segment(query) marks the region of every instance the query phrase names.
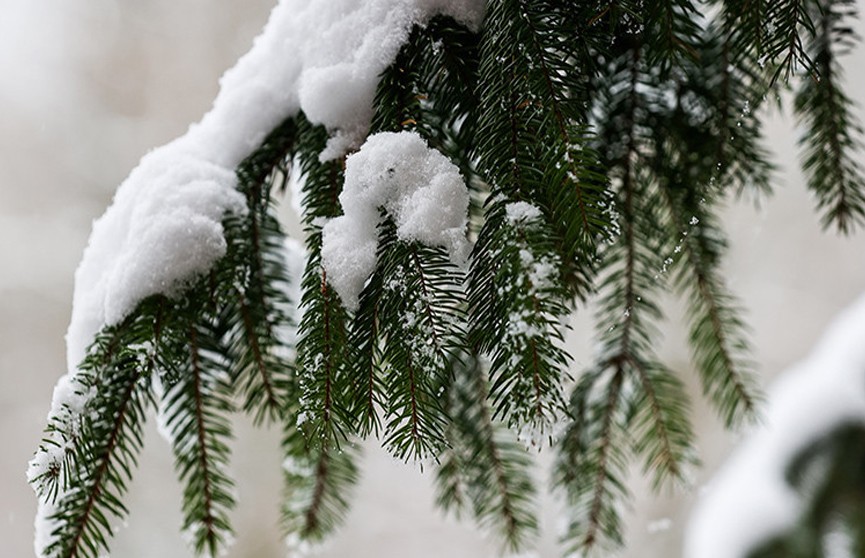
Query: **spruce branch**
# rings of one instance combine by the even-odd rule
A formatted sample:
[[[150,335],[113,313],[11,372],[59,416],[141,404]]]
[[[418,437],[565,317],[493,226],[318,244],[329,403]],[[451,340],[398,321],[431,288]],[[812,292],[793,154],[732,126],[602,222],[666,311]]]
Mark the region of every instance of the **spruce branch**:
[[[480,91],[478,143],[475,147],[479,171],[494,191],[514,201],[529,201],[540,206],[548,216],[557,240],[566,282],[574,295],[585,296],[593,275],[595,237],[604,234],[610,223],[603,210],[604,178],[596,171],[599,167],[593,152],[587,146],[587,116],[581,94],[587,82],[568,70],[568,65],[591,57],[586,51],[573,46],[575,41],[565,41],[551,29],[558,23],[569,22],[573,16],[560,6],[543,3],[533,7],[520,0],[511,0],[490,5],[480,44],[480,78],[486,87]],[[513,37],[510,41],[497,40],[502,35]],[[592,67],[594,62],[587,61],[585,66]]]
[[[525,447],[505,425],[493,419],[487,396],[488,385],[482,360],[467,354],[454,361],[454,375],[443,396],[449,404],[449,415],[453,418],[447,431],[449,446],[440,457],[436,480],[437,500],[445,509],[458,512],[470,503],[473,515],[486,528],[503,538],[503,548],[512,552],[521,551],[537,536],[538,528],[534,507],[535,488],[528,470],[532,462]]]
[[[683,58],[696,59],[699,55],[697,45],[700,29],[696,17],[699,12],[693,1],[687,0],[660,0],[651,4],[645,16],[645,27],[644,34],[648,40],[648,58],[651,63],[660,63],[665,69],[683,62]]]
[[[622,396],[623,374],[614,371],[611,376],[598,370],[590,370],[582,376],[575,387],[569,405],[570,421],[562,438],[555,466],[553,482],[565,492],[568,522],[562,537],[566,552],[580,554],[595,552],[622,544],[622,530],[620,516],[617,506],[627,497],[627,489],[624,483],[626,464],[624,450],[625,417]]]
[[[278,223],[271,213],[260,216],[251,216],[250,220],[256,223],[254,239],[237,234],[232,248],[242,253],[243,246],[251,247],[253,256],[237,268],[226,271],[233,279],[220,279],[220,283],[232,285],[227,291],[219,294],[223,309],[219,317],[224,333],[226,349],[231,355],[232,380],[244,398],[243,410],[252,414],[256,423],[278,420],[282,415],[289,395],[296,389],[293,365],[287,358],[293,350],[293,340],[287,338],[296,325],[290,315],[292,302],[287,295],[289,282],[283,247],[284,236]]]
[[[301,551],[306,545],[319,543],[342,522],[348,510],[353,486],[357,483],[358,473],[355,463],[357,451],[352,443],[344,443],[337,449],[328,442],[318,445],[311,445],[300,429],[289,424],[283,439],[285,458],[283,465],[284,485],[285,489],[281,516],[283,529],[287,533],[289,548],[294,551]]]
[[[85,416],[65,402],[57,409],[52,409],[42,442],[36,452],[36,463],[31,463],[31,467],[37,466],[39,470],[29,479],[41,501],[53,505],[61,494],[68,490],[70,481],[76,477],[77,458],[81,455],[77,450],[85,422]],[[100,349],[90,351],[86,364],[88,370],[98,370],[108,366],[119,348],[122,338],[119,332],[100,332],[92,346]],[[86,407],[88,398],[92,395],[94,382],[91,373],[69,379],[67,389],[73,391],[75,397],[83,400]]]
[[[142,338],[127,334],[125,326],[139,334],[150,332],[155,320],[151,319],[127,320],[125,324],[102,333],[95,341],[76,378],[82,392],[91,394],[83,414],[76,421],[73,432],[64,431],[62,435],[73,448],[58,470],[58,485],[47,488],[41,504],[52,529],[43,540],[47,545],[40,550],[44,556],[70,558],[95,558],[108,548],[108,540],[114,531],[112,522],[122,518],[128,513],[122,501],[142,446],[145,411],[152,402],[149,374],[153,372],[152,361],[144,345],[135,343]]]
[[[487,221],[481,231],[473,256],[468,286],[471,344],[490,356],[490,394],[494,418],[505,421],[511,427],[531,430],[533,442],[551,430],[563,408],[562,383],[567,377],[568,357],[563,348],[563,323],[567,314],[566,303],[568,296],[560,274],[561,265],[555,245],[551,240],[552,232],[539,209],[526,203],[500,201],[493,202],[487,211]]]
[[[285,458],[283,465],[284,495],[281,514],[282,526],[291,550],[299,551],[322,540],[341,523],[348,509],[352,489],[357,479],[354,443],[349,439],[356,427],[350,404],[350,393],[354,385],[349,368],[349,353],[356,344],[349,342],[349,319],[321,266],[321,219],[339,215],[338,196],[342,187],[343,160],[321,162],[318,155],[324,149],[328,135],[322,127],[313,125],[301,115],[296,119],[297,141],[292,145],[298,170],[303,174],[302,207],[308,257],[301,284],[300,313],[296,344],[295,387],[285,404],[282,446]]]
[[[224,372],[227,358],[222,352],[218,335],[204,323],[187,325],[186,331],[187,357],[180,361],[170,363],[165,377],[162,414],[166,430],[169,434],[179,476],[184,483],[183,506],[184,520],[182,529],[188,536],[196,554],[215,556],[228,541],[231,535],[227,512],[234,506],[233,483],[226,472],[229,455],[228,441],[231,436],[231,429],[226,414],[233,409],[228,397],[228,378]]]
[[[841,88],[842,74],[836,57],[859,41],[847,21],[856,15],[855,3],[847,1],[814,2],[812,10],[816,25],[815,33],[807,48],[815,62],[815,76],[811,79],[804,79],[797,91],[794,103],[795,114],[806,129],[799,140],[804,154],[803,167],[808,176],[808,186],[816,196],[818,207],[823,213],[823,226],[835,225],[840,233],[846,234],[865,223],[865,177],[857,158],[863,147],[863,128],[852,112],[853,104]]]
[[[728,427],[734,427],[755,418],[760,397],[755,387],[745,326],[734,298],[726,289],[720,275],[720,262],[727,245],[723,234],[716,224],[712,209],[718,202],[713,193],[697,191],[694,184],[688,184],[675,180],[685,172],[675,170],[664,174],[671,178],[660,187],[660,195],[664,208],[669,237],[676,242],[673,252],[676,256],[674,280],[678,290],[688,295],[688,319],[690,323],[690,342],[694,363],[700,376],[704,393],[716,407]],[[667,143],[664,149],[671,149],[671,144]],[[671,153],[667,159],[675,159]]]
[[[278,418],[284,404],[275,382],[271,377],[271,369],[284,370],[289,366],[281,363],[274,366],[268,362],[269,356],[267,349],[262,346],[261,339],[269,338],[271,328],[265,327],[265,331],[260,331],[262,320],[257,316],[253,316],[253,311],[249,304],[245,301],[243,293],[237,293],[242,337],[249,351],[244,351],[242,359],[238,359],[240,372],[236,375],[246,374],[242,389],[247,395],[243,407],[246,412],[256,409],[254,419],[256,423],[260,423],[266,416],[269,421]]]
[[[295,324],[289,314],[292,302],[287,297],[289,279],[284,256],[283,243],[285,236],[273,210],[270,194],[278,182],[286,179],[283,165],[294,149],[297,130],[294,120],[289,119],[276,128],[265,140],[260,148],[237,169],[240,190],[246,196],[249,213],[245,219],[229,219],[226,224],[231,243],[227,261],[235,263],[236,267],[226,271],[232,277],[221,279],[221,283],[233,285],[233,291],[222,293],[226,308],[220,317],[226,330],[226,341],[233,365],[233,376],[245,398],[243,410],[252,413],[256,422],[281,418],[294,381],[292,364],[286,357],[292,340],[282,338]]]
[[[695,362],[703,384],[704,392],[717,407],[727,425],[732,427],[755,418],[760,397],[754,385],[751,363],[749,359],[750,348],[745,338],[745,327],[734,300],[724,287],[719,277],[717,268],[723,246],[719,231],[714,227],[711,216],[692,206],[693,214],[692,219],[699,220],[700,226],[693,228],[683,243],[683,252],[688,264],[680,267],[680,287],[689,289],[689,320],[691,324],[690,340]]]
[[[769,90],[756,57],[743,55],[738,49],[738,34],[742,29],[726,30],[723,24],[710,24],[700,38],[701,58],[683,65],[683,75],[676,85],[676,103],[673,110],[660,111],[659,118],[663,124],[657,127],[655,141],[667,151],[673,146],[675,153],[663,155],[676,163],[676,170],[683,178],[678,181],[709,185],[711,190],[723,191],[733,187],[738,193],[751,192],[759,196],[770,194],[772,173],[775,168],[763,143],[762,124],[758,116]]]
[[[629,363],[632,386],[627,391],[634,397],[628,404],[634,414],[628,421],[633,438],[635,454],[644,456],[644,472],[652,477],[654,489],[658,490],[669,481],[683,483],[687,481],[687,467],[695,463],[693,443],[694,438],[688,415],[688,399],[681,381],[664,367],[656,363],[642,362],[635,359]]]
[[[378,436],[383,428],[380,411],[384,406],[385,389],[384,372],[382,368],[384,342],[380,318],[383,292],[382,271],[380,266],[374,272],[360,297],[359,308],[351,322],[348,343],[353,353],[348,362],[349,372],[354,380],[350,393],[351,407],[351,415],[355,417],[359,435],[364,436],[371,434]]]
[[[398,458],[433,459],[445,445],[444,426],[448,419],[440,399],[444,384],[451,373],[449,364],[454,354],[460,350],[461,324],[464,320],[461,298],[463,275],[449,260],[443,249],[426,247],[416,243],[405,243],[397,239],[393,225],[386,221],[380,232],[381,249],[379,267],[383,271],[381,315],[382,332],[386,340],[382,355],[385,371],[385,444]]]
[[[349,414],[350,404],[346,396],[351,386],[351,379],[347,377],[348,337],[349,318],[336,293],[327,282],[327,276],[321,265],[321,217],[335,217],[340,211],[338,196],[342,188],[342,161],[320,162],[318,155],[325,146],[328,134],[321,128],[313,126],[303,118],[298,120],[299,142],[298,158],[305,177],[303,192],[304,219],[309,253],[302,281],[301,318],[298,329],[296,362],[300,409],[297,416],[298,424],[303,430],[313,448],[336,448],[353,433],[354,421]]]
[[[765,65],[769,28],[766,24],[768,17],[768,9],[771,3],[769,0],[723,0],[720,18],[722,32],[725,37],[732,40],[733,54],[745,58],[755,58]]]
[[[800,65],[806,73],[812,73],[814,69],[814,61],[805,48],[802,35],[813,36],[815,32],[814,22],[808,8],[809,0],[784,0],[776,2],[767,3],[766,24],[768,28],[766,49],[765,53],[770,64],[775,66],[771,78],[773,85],[783,74],[783,80],[785,84],[797,70]]]
[[[477,80],[477,54],[478,36],[447,16],[437,16],[432,19],[426,27],[414,27],[406,44],[382,76],[377,89],[371,132],[410,130],[418,132],[431,146],[444,154],[457,165],[467,184],[475,195],[486,188],[480,182],[471,153],[471,148],[475,141],[478,99],[475,84]],[[474,207],[470,211],[473,215],[480,208]]]
[[[253,151],[235,168],[239,193],[225,216],[206,219],[226,246],[225,256],[169,294],[141,301],[123,322],[102,329],[81,369],[68,375],[67,405],[54,409],[31,476],[48,517],[48,556],[94,557],[107,548],[112,521],[126,514],[121,500],[140,446],[145,408],[158,398],[184,489],[184,525],[198,554],[216,554],[229,538],[233,483],[227,476],[229,416],[237,408],[282,427],[286,497],[281,516],[293,550],[321,541],[344,520],[357,476],[357,438],[380,434],[387,449],[401,460],[438,461],[438,502],[447,509],[470,512],[483,527],[499,534],[507,551],[524,551],[538,532],[525,434],[559,444],[553,482],[565,496],[569,522],[563,539],[568,551],[591,553],[621,544],[628,461],[638,458],[656,485],[683,480],[694,458],[687,402],[681,382],[655,355],[661,311],[656,301],[670,273],[687,300],[693,358],[705,392],[729,426],[738,423],[755,409],[745,331],[735,300],[724,285],[720,265],[725,243],[717,223],[718,201],[733,188],[768,191],[771,168],[756,111],[802,68],[809,74],[799,88],[794,106],[808,133],[802,141],[806,172],[825,220],[846,233],[865,221],[865,179],[855,157],[863,133],[841,88],[838,57],[856,41],[847,19],[853,15],[851,0],[717,0],[721,12],[701,14],[694,0],[618,1],[495,0],[487,3],[486,17],[411,15],[381,72],[370,115],[345,127],[313,114],[298,91],[288,91],[289,106],[262,107],[282,119]],[[443,248],[397,236],[399,214],[385,203],[378,207],[376,263],[357,300],[343,301],[333,287],[344,278],[321,263],[325,224],[346,212],[339,199],[353,155],[340,152],[340,140],[357,149],[367,132],[413,132],[459,167],[471,199],[465,235],[475,243],[468,263]],[[306,259],[299,302],[290,298],[284,235],[273,212],[272,197],[286,186],[289,172],[300,172]],[[597,292],[599,349],[595,363],[578,377],[568,402],[563,393],[571,357],[562,345],[568,312]],[[230,170],[208,163],[201,168],[217,177],[229,191]],[[564,435],[555,441],[555,426],[565,416]]]
[[[300,387],[300,399],[301,409],[298,420],[314,444],[322,444],[326,447],[332,443],[338,446],[352,431],[353,421],[348,415],[341,395],[347,387],[345,381],[346,342],[348,318],[336,294],[327,282],[326,274],[321,270],[318,260],[312,259],[308,264],[303,283],[304,292],[303,299],[304,314],[300,324],[297,348],[297,364]]]

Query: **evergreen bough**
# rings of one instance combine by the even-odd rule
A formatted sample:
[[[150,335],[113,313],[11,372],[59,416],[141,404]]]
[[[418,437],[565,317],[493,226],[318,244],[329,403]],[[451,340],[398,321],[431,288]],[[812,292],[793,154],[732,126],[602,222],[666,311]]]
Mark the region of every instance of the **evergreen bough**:
[[[32,481],[41,499],[53,503],[53,541],[45,556],[94,558],[107,549],[113,523],[127,514],[122,499],[141,450],[143,422],[154,407],[172,437],[178,476],[184,485],[183,522],[198,555],[214,555],[231,534],[232,481],[226,473],[232,413],[240,411],[284,429],[286,495],[283,513],[285,531],[297,544],[324,539],[344,518],[357,477],[358,439],[375,434],[394,456],[435,467],[439,505],[474,517],[514,552],[529,547],[538,529],[528,446],[551,443],[556,454],[552,489],[563,495],[568,519],[562,542],[567,552],[589,552],[622,544],[621,508],[629,463],[637,458],[657,485],[684,480],[695,455],[682,380],[656,356],[661,294],[672,288],[686,296],[694,370],[726,425],[739,425],[758,410],[745,327],[719,268],[726,244],[717,218],[719,203],[731,193],[769,191],[772,171],[756,113],[790,87],[795,90],[794,109],[803,126],[803,167],[825,224],[846,233],[865,222],[865,180],[856,159],[863,134],[841,85],[838,57],[853,45],[854,2],[846,0],[603,1],[489,0],[483,24],[477,33],[442,15],[415,29],[379,82],[371,132],[413,130],[459,167],[471,194],[468,236],[475,244],[467,266],[454,266],[443,249],[399,239],[390,215],[383,214],[375,271],[364,287],[356,313],[347,311],[322,270],[322,221],[339,215],[344,159],[320,161],[329,134],[300,114],[281,123],[235,171],[250,212],[224,221],[228,251],[210,273],[195,280],[180,297],[150,296],[123,322],[100,331],[80,369],[78,391],[93,393],[81,417],[51,419],[45,445],[70,442],[64,458]],[[308,255],[300,300],[289,300],[283,233],[273,211],[274,190],[283,189],[290,173],[302,175],[304,241]],[[594,363],[585,370],[573,370],[563,340],[570,312],[596,301],[599,345]],[[831,451],[844,456],[839,440],[851,438],[861,447],[861,432],[844,430],[826,443]],[[818,532],[827,515],[814,512]]]

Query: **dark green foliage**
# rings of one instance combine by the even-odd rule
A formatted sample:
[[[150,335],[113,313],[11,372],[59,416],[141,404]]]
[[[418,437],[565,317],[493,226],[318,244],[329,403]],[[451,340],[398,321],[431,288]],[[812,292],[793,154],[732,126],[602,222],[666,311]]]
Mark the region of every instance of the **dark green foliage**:
[[[844,0],[813,1],[809,6],[816,29],[806,48],[814,62],[814,76],[801,82],[796,94],[794,107],[797,115],[806,128],[799,142],[803,149],[803,165],[808,177],[808,185],[817,199],[818,208],[823,212],[823,226],[835,225],[841,233],[851,232],[853,228],[865,224],[865,184],[860,163],[854,153],[862,147],[863,129],[852,114],[853,104],[841,87],[842,74],[837,57],[851,49],[857,38],[852,30],[850,19],[856,16],[856,2]]]
[[[477,83],[478,45],[479,37],[451,19],[439,16],[434,18],[426,28],[414,28],[407,44],[381,78],[375,101],[375,112],[370,133],[406,130],[416,131],[433,147],[449,157],[459,168],[472,195],[470,217],[480,217],[479,204],[488,191],[477,171],[473,151],[477,136],[478,102]]]
[[[163,378],[162,412],[165,428],[169,431],[179,478],[184,483],[183,500],[184,522],[182,528],[187,534],[196,553],[214,556],[230,533],[227,511],[234,506],[233,482],[228,478],[226,469],[229,458],[228,440],[232,437],[227,415],[232,409],[225,383],[229,380],[224,371],[228,359],[221,353],[218,334],[204,325],[189,324],[186,332],[167,330],[162,334],[171,338],[186,333],[186,358],[167,363]]]
[[[689,0],[659,0],[648,5],[648,11],[645,15],[645,24],[652,26],[643,30],[642,34],[646,39],[648,57],[650,64],[660,64],[666,71],[674,64],[679,65],[687,62],[682,58],[694,59],[699,57],[698,45],[700,30],[699,13],[697,5]]]
[[[460,289],[463,276],[448,259],[443,250],[425,247],[416,243],[406,244],[393,239],[384,241],[379,264],[382,271],[382,289],[379,322],[384,339],[382,354],[385,396],[385,443],[398,458],[431,459],[445,447],[444,430],[447,419],[441,399],[444,384],[450,374],[449,364],[461,341]]]
[[[587,85],[588,54],[580,43],[568,34],[554,32],[557,26],[571,27],[573,20],[570,3],[534,3],[517,0],[490,3],[480,44],[480,64],[478,73],[480,104],[478,139],[474,149],[479,171],[494,193],[510,201],[529,201],[541,208],[551,228],[561,257],[562,273],[572,294],[585,295],[593,277],[597,238],[605,234],[610,225],[609,216],[604,214],[604,178],[597,171],[595,156],[587,146],[587,107],[581,98]]]
[[[551,241],[552,233],[541,215],[507,214],[506,204],[495,202],[487,211],[487,219],[476,244],[468,288],[472,346],[490,356],[490,395],[494,417],[517,429],[528,427],[542,434],[556,424],[563,406],[562,379],[567,377],[568,356],[563,349],[562,323],[567,317],[567,292],[562,284],[560,256]],[[512,210],[521,206],[511,205]]]
[[[568,520],[563,537],[567,553],[575,553],[597,548],[608,549],[622,544],[621,521],[616,507],[628,493],[623,481],[627,464],[627,438],[625,406],[622,393],[623,373],[616,371],[611,375],[600,370],[591,370],[583,374],[572,393],[569,407],[571,420],[561,440],[553,478],[555,485],[563,489]]]
[[[57,526],[45,555],[63,557],[96,556],[105,550],[115,522],[127,513],[121,501],[140,447],[145,408],[153,402],[152,383],[157,382],[165,434],[171,439],[179,478],[184,483],[183,526],[197,554],[216,555],[231,534],[228,513],[234,503],[232,480],[226,475],[230,430],[229,415],[233,411],[232,394],[236,386],[243,407],[258,420],[296,421],[297,408],[288,406],[289,394],[297,394],[294,372],[284,355],[291,350],[283,333],[291,326],[285,284],[287,280],[280,227],[269,211],[269,195],[294,138],[294,125],[290,122],[276,129],[255,154],[238,167],[239,188],[247,197],[250,212],[245,220],[227,219],[228,255],[205,277],[198,278],[182,296],[171,300],[156,296],[144,301],[131,317],[99,334],[75,378],[81,393],[91,393],[81,416],[57,416],[49,425],[49,433],[58,433],[74,450],[40,479],[35,480],[46,500],[54,502]],[[57,444],[51,437],[44,443]]]
[[[735,426],[745,419],[752,419],[757,413],[758,398],[756,388],[750,374],[752,367],[748,357],[750,351],[745,335],[745,328],[735,301],[725,288],[718,268],[725,245],[720,231],[715,225],[713,216],[704,210],[705,203],[689,204],[680,199],[677,207],[673,192],[667,192],[674,222],[683,222],[682,215],[690,215],[691,222],[697,223],[681,240],[680,251],[683,264],[678,267],[677,285],[688,297],[688,316],[690,324],[690,339],[694,362],[699,373],[704,392],[715,405],[727,426]]]
[[[786,82],[797,69],[803,69],[807,72],[812,70],[813,62],[804,47],[804,39],[807,34],[814,35],[814,23],[809,12],[810,0],[785,0],[778,2],[767,2],[765,20],[764,24],[767,28],[767,40],[764,46],[763,56],[777,65],[772,77],[773,81],[782,76]]]
[[[95,349],[81,365],[78,381],[82,393],[94,392],[73,432],[64,432],[68,439],[76,440],[74,451],[57,471],[59,486],[46,485],[43,495],[53,505],[49,517],[55,523],[50,542],[44,550],[45,555],[95,558],[105,551],[115,523],[127,514],[122,499],[141,450],[145,412],[153,401],[147,373],[153,371],[154,359],[143,347],[131,347],[123,342],[130,338],[123,333],[129,330],[144,333],[156,326],[150,318],[154,316],[145,310],[139,318],[127,320],[122,326],[103,331],[93,344]]]
[[[467,509],[484,526],[501,538],[503,550],[514,551],[523,548],[536,536],[538,527],[533,503],[535,490],[530,473],[532,461],[526,448],[504,424],[493,419],[487,396],[488,384],[483,364],[475,357],[461,354],[453,363],[454,376],[443,394],[451,420],[447,428],[448,448],[441,454],[437,475],[438,503],[444,508],[458,514]]]
[[[320,542],[340,524],[349,507],[352,486],[357,482],[358,474],[354,461],[357,452],[353,445],[344,442],[338,449],[327,442],[317,446],[311,445],[301,430],[289,426],[283,444],[285,459],[283,466],[285,490],[281,516],[283,527],[288,536],[289,546],[301,547],[306,543]]]
[[[414,131],[461,170],[471,197],[466,238],[474,244],[467,262],[451,261],[446,250],[400,239],[388,209],[380,207],[377,262],[353,312],[345,308],[322,265],[322,229],[327,220],[341,215],[345,158],[321,161],[329,132],[298,114],[281,123],[236,171],[249,214],[224,220],[228,253],[206,277],[199,277],[177,298],[151,297],[122,323],[100,332],[75,381],[81,394],[92,393],[83,415],[66,408],[50,419],[43,447],[69,447],[33,481],[42,499],[55,505],[56,530],[47,556],[96,556],[106,549],[112,522],[126,515],[121,499],[137,458],[146,407],[158,403],[184,486],[184,525],[198,554],[216,554],[231,534],[232,481],[226,474],[231,413],[240,410],[283,430],[285,497],[281,518],[290,543],[298,549],[326,538],[346,515],[357,476],[358,439],[375,434],[395,457],[436,467],[439,505],[471,517],[502,540],[504,552],[527,550],[538,532],[529,446],[555,446],[554,488],[563,495],[567,516],[563,547],[579,555],[618,547],[623,538],[620,511],[627,500],[626,473],[636,460],[656,486],[683,482],[696,458],[682,379],[658,358],[660,298],[670,290],[685,296],[695,374],[726,425],[735,426],[755,416],[757,404],[745,327],[734,297],[723,282],[724,234],[718,224],[719,206],[735,192],[768,193],[773,167],[763,143],[759,112],[788,85],[796,87],[795,109],[804,127],[804,165],[825,221],[845,233],[865,221],[865,181],[857,161],[862,133],[840,84],[838,57],[852,46],[852,2],[845,0],[606,1],[490,0],[482,27],[473,31],[443,15],[415,28],[379,81],[369,133]],[[288,276],[283,233],[271,207],[274,192],[284,190],[291,172],[301,181],[306,264],[301,278]],[[585,370],[573,370],[563,341],[570,313],[591,303],[596,308],[597,354]],[[821,511],[810,514],[802,531],[822,537],[835,520]],[[830,483],[819,493],[819,510],[832,509],[843,489]],[[300,279],[300,301],[287,294]]]
[[[288,354],[292,349],[282,347],[291,340],[284,339],[296,325],[288,295],[289,285],[283,247],[284,237],[275,215],[270,210],[271,189],[287,179],[286,155],[293,147],[296,131],[294,122],[289,120],[276,130],[260,149],[238,169],[240,189],[247,197],[250,213],[246,219],[231,219],[226,223],[230,245],[227,260],[235,263],[235,268],[228,270],[234,281],[218,280],[228,290],[223,294],[227,305],[218,320],[227,330],[225,336],[234,381],[243,397],[243,410],[252,413],[256,422],[284,419],[284,407],[297,393],[292,393],[294,370]]]
[[[351,395],[354,390],[350,366],[349,318],[336,293],[327,283],[327,278],[321,267],[321,224],[318,218],[337,216],[340,210],[338,196],[342,186],[342,161],[320,162],[317,155],[325,146],[327,136],[323,129],[315,127],[301,117],[298,121],[298,143],[295,157],[305,178],[303,192],[304,222],[309,254],[302,281],[301,319],[299,324],[296,363],[298,383],[297,397],[287,403],[291,411],[284,425],[283,449],[285,454],[284,472],[286,499],[282,509],[283,525],[292,544],[301,545],[306,541],[319,541],[335,528],[348,509],[348,499],[357,477],[352,442],[348,439],[358,424]]]
[[[303,316],[299,329],[300,338],[297,347],[297,366],[299,383],[302,426],[315,444],[338,443],[348,435],[352,420],[347,413],[349,408],[343,405],[344,397],[340,396],[345,387],[345,378],[347,343],[347,316],[336,293],[327,283],[318,259],[311,259],[303,278]]]

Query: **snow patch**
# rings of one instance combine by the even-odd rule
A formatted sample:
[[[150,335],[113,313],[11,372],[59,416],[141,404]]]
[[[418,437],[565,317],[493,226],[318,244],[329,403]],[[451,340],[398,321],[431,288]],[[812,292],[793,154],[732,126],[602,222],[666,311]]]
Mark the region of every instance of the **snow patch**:
[[[469,245],[466,235],[469,194],[458,168],[446,157],[431,147],[415,132],[386,132],[370,136],[358,152],[348,157],[346,161],[344,188],[339,198],[344,214],[327,222],[322,229],[322,262],[327,281],[337,292],[346,308],[355,312],[359,303],[358,298],[365,283],[375,269],[381,207],[395,221],[398,238],[406,242],[417,241],[427,245],[447,248],[454,263],[463,264],[468,254]]]
[[[510,203],[505,206],[505,213],[507,221],[511,226],[515,226],[538,219],[543,215],[537,206],[525,202],[519,201]]]
[[[798,494],[785,480],[786,468],[800,451],[845,422],[865,424],[865,331],[865,295],[836,319],[809,357],[782,376],[775,384],[770,393],[763,423],[750,434],[701,495],[686,534],[684,553],[685,558],[742,558],[759,543],[791,527],[800,516],[803,504]]]
[[[233,171],[191,156],[169,144],[147,155],[119,188],[113,202],[104,215],[94,223],[89,243],[77,272],[71,325],[67,334],[68,364],[72,371],[84,357],[87,346],[102,327],[119,323],[146,297],[159,293],[171,296],[179,293],[192,279],[208,271],[217,260],[224,255],[227,248],[221,221],[228,214],[240,216],[247,212],[244,197],[235,190],[236,179]]]
[[[435,15],[445,14],[476,28],[483,18],[483,0],[372,0],[360,3],[350,0],[282,0],[274,9],[264,29],[249,52],[220,79],[220,91],[211,110],[182,137],[147,154],[120,187],[105,215],[96,221],[76,277],[72,319],[67,336],[68,372],[73,375],[98,330],[120,322],[146,297],[159,293],[171,296],[200,274],[206,273],[227,250],[221,222],[227,214],[242,215],[246,210],[243,198],[236,190],[234,170],[280,122],[302,110],[312,122],[326,125],[335,137],[325,156],[336,157],[358,144],[368,130],[378,75],[391,63],[414,25],[422,25]],[[436,200],[426,198],[428,191],[417,190],[417,212],[434,213]],[[402,233],[423,241],[424,231],[410,228],[425,222],[405,222]],[[54,398],[56,403],[64,403],[64,389]],[[54,404],[52,415],[61,409]]]
[[[253,49],[224,75],[214,109],[193,132],[206,138],[205,143],[215,151],[221,152],[225,162],[237,161],[239,156],[258,145],[275,124],[301,110],[312,123],[325,125],[331,136],[321,160],[336,159],[360,144],[369,129],[378,77],[390,64],[407,40],[414,25],[423,25],[436,15],[446,14],[473,28],[480,27],[485,3],[481,0],[329,0],[283,0],[273,11],[264,31],[256,40]],[[209,133],[212,128],[237,130],[238,141],[226,143],[225,138]]]

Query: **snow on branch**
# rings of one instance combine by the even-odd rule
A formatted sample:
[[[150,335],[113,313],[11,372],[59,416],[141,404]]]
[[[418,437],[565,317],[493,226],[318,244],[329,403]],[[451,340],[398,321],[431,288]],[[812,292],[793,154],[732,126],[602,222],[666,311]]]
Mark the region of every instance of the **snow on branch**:
[[[302,110],[313,123],[324,124],[333,135],[325,156],[339,156],[362,140],[369,128],[377,76],[389,65],[415,24],[423,24],[435,15],[444,13],[473,26],[479,25],[484,5],[480,0],[376,0],[359,3],[352,0],[283,0],[273,11],[263,32],[255,41],[253,48],[220,80],[221,87],[212,109],[181,138],[150,152],[120,186],[111,206],[95,224],[76,277],[73,312],[67,336],[67,358],[69,374],[74,375],[96,333],[103,327],[121,322],[147,295],[177,293],[188,281],[208,271],[227,250],[220,220],[227,214],[242,215],[246,204],[235,188],[234,168],[283,120]],[[66,398],[55,397],[54,412]]]
[[[223,76],[214,108],[189,135],[202,144],[225,157],[224,164],[235,165],[282,119],[302,111],[311,123],[324,125],[332,135],[322,160],[337,158],[361,143],[369,130],[376,87],[381,73],[391,64],[415,25],[423,25],[436,15],[446,14],[471,27],[478,28],[482,19],[484,1],[475,0],[283,0],[274,10],[261,36],[256,39],[254,48]],[[234,141],[224,133],[212,134],[213,130],[236,130]]]
[[[837,318],[808,358],[783,375],[770,392],[762,423],[747,439],[712,481],[697,505],[686,535],[685,558],[742,558],[761,543],[793,526],[803,510],[803,501],[786,479],[788,467],[802,451],[844,424],[865,424],[865,295]]]
[[[181,137],[147,154],[119,188],[110,207],[95,224],[77,272],[71,321],[67,335],[67,374],[57,382],[48,421],[54,425],[31,463],[29,476],[34,479],[60,464],[74,449],[74,442],[61,432],[71,433],[92,396],[78,381],[79,367],[99,331],[124,321],[146,297],[158,294],[176,296],[195,279],[208,272],[228,250],[222,223],[227,216],[243,217],[248,211],[244,197],[237,190],[236,166],[259,147],[267,135],[286,119],[303,112],[312,123],[324,125],[331,137],[321,159],[336,158],[360,144],[369,131],[378,76],[394,59],[415,25],[425,25],[433,16],[446,14],[476,29],[483,15],[483,0],[280,0],[250,51],[220,79],[220,91],[210,111]],[[42,498],[39,516],[46,517],[52,507]]]
[[[457,167],[444,155],[432,148],[415,132],[379,133],[369,137],[359,151],[346,159],[344,188],[339,198],[345,214],[326,223],[322,232],[322,262],[328,281],[338,293],[346,308],[353,311],[359,306],[358,298],[366,281],[375,270],[381,207],[394,220],[398,237],[405,241],[418,241],[426,245],[446,248],[454,262],[463,264],[470,248],[465,235],[469,200],[469,193]]]
[[[322,157],[336,157],[359,144],[368,132],[378,75],[391,63],[413,27],[443,13],[477,27],[484,11],[482,0],[376,0],[361,2],[350,0],[283,0],[274,10],[252,49],[220,79],[221,88],[212,109],[185,135],[145,156],[139,165],[121,185],[111,206],[95,225],[77,274],[74,308],[68,336],[68,366],[73,372],[99,328],[118,323],[142,300],[153,293],[172,294],[187,281],[207,271],[226,251],[220,220],[226,213],[242,214],[244,201],[234,190],[236,166],[259,146],[267,134],[285,119],[302,111],[312,123],[325,125],[333,136]]]

